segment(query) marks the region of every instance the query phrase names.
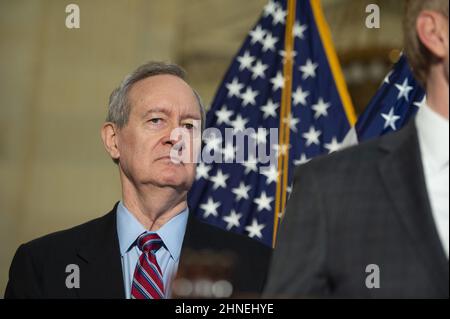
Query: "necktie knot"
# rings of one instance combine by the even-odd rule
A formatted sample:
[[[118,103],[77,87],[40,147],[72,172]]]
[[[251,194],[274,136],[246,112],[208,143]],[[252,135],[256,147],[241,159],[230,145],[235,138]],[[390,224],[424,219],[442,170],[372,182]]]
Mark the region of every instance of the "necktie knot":
[[[139,249],[143,252],[154,252],[158,251],[161,247],[163,243],[161,239],[158,234],[154,233],[143,233],[138,237],[137,241],[137,245]]]
[[[142,233],[137,239],[137,247],[143,252],[140,256],[136,266],[132,284],[131,297],[135,299],[160,299],[165,298],[163,277],[162,272],[158,264],[155,252],[160,249],[163,243],[159,235],[152,233]]]

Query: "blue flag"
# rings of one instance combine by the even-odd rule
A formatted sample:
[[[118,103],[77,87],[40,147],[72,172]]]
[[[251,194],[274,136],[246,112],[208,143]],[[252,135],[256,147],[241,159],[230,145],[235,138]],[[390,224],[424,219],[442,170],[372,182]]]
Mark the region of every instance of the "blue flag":
[[[410,119],[415,115],[420,107],[425,104],[426,99],[424,90],[415,79],[408,64],[406,56],[403,54],[392,70],[385,78],[380,88],[370,102],[363,113],[359,117],[355,127],[358,141],[362,142],[387,133],[398,130],[407,124]]]
[[[230,66],[207,114],[206,128],[217,128],[223,137],[227,128],[232,128],[236,131],[253,128],[255,132],[251,139],[269,153],[288,152],[289,163],[285,173],[290,186],[295,166],[302,164],[317,156],[338,150],[344,138],[352,126],[353,111],[338,63],[318,0],[296,1],[295,21],[292,35],[294,40],[291,111],[286,121],[290,131],[290,147],[284,147],[270,139],[269,128],[280,129],[280,114],[284,84],[283,64],[286,56],[285,44],[287,1],[270,1],[265,7],[261,17],[249,34]],[[189,206],[192,213],[202,220],[227,230],[247,235],[268,245],[272,245],[274,226],[279,214],[275,212],[276,192],[277,183],[281,182],[277,164],[260,163],[245,151],[245,163],[198,163],[196,180],[189,194]],[[215,136],[207,136],[203,151],[221,151],[222,158],[229,161],[236,157],[236,147]],[[289,187],[281,196],[288,196]],[[343,93],[347,98],[347,105],[343,97]]]

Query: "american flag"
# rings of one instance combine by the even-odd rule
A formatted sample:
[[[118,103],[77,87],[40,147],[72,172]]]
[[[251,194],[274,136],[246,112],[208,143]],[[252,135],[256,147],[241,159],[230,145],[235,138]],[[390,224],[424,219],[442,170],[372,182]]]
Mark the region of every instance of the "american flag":
[[[336,85],[336,67],[337,61],[326,24],[320,9],[320,2],[316,0],[296,0],[295,21],[292,31],[294,41],[291,107],[291,112],[287,119],[290,129],[289,162],[287,173],[289,187],[295,166],[305,163],[316,156],[336,151],[354,123],[350,123],[353,110],[351,105],[344,106],[342,95],[347,88]],[[206,128],[217,128],[224,136],[226,127],[241,130],[248,128],[259,130],[253,137],[259,147],[265,147],[268,153],[270,149],[280,152],[288,151],[277,142],[271,144],[268,133],[268,128],[279,128],[281,103],[284,84],[283,64],[286,56],[285,39],[288,2],[284,1],[271,1],[265,6],[261,17],[249,34],[225,75],[207,115]],[[269,166],[256,162],[246,153],[246,163],[198,163],[196,180],[189,194],[189,206],[194,215],[207,222],[225,229],[246,235],[267,245],[272,245],[275,216],[280,216],[275,211],[276,186],[281,180],[276,164]],[[207,138],[204,147],[208,150],[221,150],[224,159],[233,159],[236,154],[234,145],[227,145],[216,136]],[[288,196],[290,187],[281,196]],[[329,60],[332,53],[334,61]]]
[[[405,126],[408,122],[426,102],[425,92],[413,76],[405,55],[402,55],[399,60],[385,78],[380,88],[370,102],[363,113],[359,117],[355,129],[358,141],[362,142],[387,133],[398,130]]]

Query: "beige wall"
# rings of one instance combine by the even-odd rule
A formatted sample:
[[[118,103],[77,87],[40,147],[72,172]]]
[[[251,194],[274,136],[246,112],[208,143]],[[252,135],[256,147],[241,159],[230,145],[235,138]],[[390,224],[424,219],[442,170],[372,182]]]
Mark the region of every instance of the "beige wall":
[[[13,255],[19,244],[48,233],[75,225],[103,214],[121,197],[117,170],[104,151],[98,132],[105,116],[108,95],[125,74],[141,63],[150,60],[165,60],[179,63],[187,69],[193,84],[209,103],[232,57],[242,42],[245,35],[256,20],[266,0],[243,1],[239,0],[134,0],[130,1],[84,0],[71,1],[53,0],[0,0],[0,297],[7,282],[7,272]],[[79,4],[81,12],[81,29],[70,30],[65,27],[65,6],[71,2]],[[339,0],[325,1],[334,7]]]
[[[199,30],[194,27],[185,28],[193,15],[209,14],[210,18],[204,19],[202,28],[213,23],[214,15],[221,15],[220,1],[191,1],[191,5],[181,0],[147,1],[140,0],[126,1],[72,1],[79,5],[81,13],[81,28],[69,30],[65,26],[65,7],[70,1],[53,0],[39,1],[10,0],[0,2],[0,179],[0,290],[2,295],[6,284],[8,268],[15,250],[19,244],[50,232],[73,226],[107,212],[120,197],[120,188],[116,169],[104,151],[99,135],[99,130],[106,113],[108,95],[128,71],[148,60],[161,60],[181,62],[194,58],[202,45],[198,40],[190,42],[189,37],[194,39]],[[198,86],[203,95],[211,97],[225,68],[225,64],[240,44],[241,38],[237,37],[220,48],[221,55],[216,59],[203,59],[208,65],[221,64],[220,71],[208,70],[209,79]],[[254,1],[246,10],[252,13],[238,23],[246,31],[255,20],[263,1]],[[193,68],[197,78],[201,77],[202,69],[198,66]],[[219,32],[210,36],[218,42],[223,38]],[[219,23],[228,23],[232,17],[228,17]],[[209,7],[205,12],[202,3]]]

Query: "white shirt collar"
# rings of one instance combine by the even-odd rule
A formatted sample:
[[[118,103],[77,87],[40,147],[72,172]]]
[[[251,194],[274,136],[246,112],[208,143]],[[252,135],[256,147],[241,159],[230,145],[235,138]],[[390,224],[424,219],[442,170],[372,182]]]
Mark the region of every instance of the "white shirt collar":
[[[449,165],[449,120],[437,113],[426,104],[420,108],[416,117],[416,124],[418,132],[419,140],[422,152],[422,156],[428,159],[434,170],[440,170]]]

